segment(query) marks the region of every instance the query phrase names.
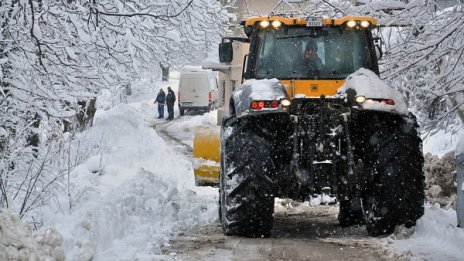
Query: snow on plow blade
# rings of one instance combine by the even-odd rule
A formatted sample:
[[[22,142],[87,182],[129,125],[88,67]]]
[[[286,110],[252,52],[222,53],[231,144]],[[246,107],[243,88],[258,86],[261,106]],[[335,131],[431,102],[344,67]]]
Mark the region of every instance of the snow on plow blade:
[[[194,169],[195,183],[199,186],[219,186],[219,172],[220,150],[220,138],[221,126],[198,126],[195,128],[193,145]]]

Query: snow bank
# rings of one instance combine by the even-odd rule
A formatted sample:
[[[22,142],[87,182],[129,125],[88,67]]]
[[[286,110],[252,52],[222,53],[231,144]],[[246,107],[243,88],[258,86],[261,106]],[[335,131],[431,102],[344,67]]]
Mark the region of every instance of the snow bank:
[[[85,135],[83,145],[99,143],[100,153],[91,157],[72,172],[71,185],[74,197],[71,210],[59,211],[69,205],[67,197],[63,195],[42,210],[40,214],[46,224],[53,224],[63,237],[67,260],[151,260],[159,254],[161,248],[169,243],[170,234],[178,232],[217,220],[217,189],[195,187],[192,164],[186,157],[175,151],[163,141],[152,127],[156,109],[152,99],[141,93],[141,97],[131,97],[131,103],[118,105],[110,109],[97,111],[93,127]],[[140,92],[135,88],[134,93]]]
[[[65,255],[61,247],[63,240],[60,234],[53,229],[49,228],[40,230],[37,232],[33,233],[32,226],[23,224],[17,215],[5,209],[0,211],[0,260],[65,260]]]
[[[170,234],[200,225],[212,222],[217,219],[217,198],[199,195],[194,190],[178,187],[176,183],[168,178],[164,178],[146,170],[140,170],[136,177],[120,187],[111,192],[93,213],[94,217],[91,224],[96,227],[92,231],[94,241],[100,248],[96,256],[98,260],[117,260],[150,259],[150,255],[158,254],[162,246],[168,245]]]
[[[414,256],[426,260],[461,260],[464,255],[464,229],[456,227],[457,223],[456,217],[456,213],[453,209],[445,210],[436,205],[433,206],[428,204],[425,207],[425,214],[422,218],[418,220],[415,230],[411,237],[399,240],[394,240],[391,246],[400,252],[411,251]]]
[[[429,136],[423,135],[423,150],[425,154],[429,152],[435,155],[442,156],[456,148],[457,150],[457,145],[460,139],[460,137],[464,137],[464,130],[460,130],[455,133],[451,131],[447,130],[438,130],[437,132]]]

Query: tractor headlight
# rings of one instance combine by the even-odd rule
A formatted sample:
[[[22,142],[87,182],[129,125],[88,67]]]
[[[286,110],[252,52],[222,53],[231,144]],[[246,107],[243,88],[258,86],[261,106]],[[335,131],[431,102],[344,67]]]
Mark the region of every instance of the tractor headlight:
[[[366,100],[366,97],[361,95],[360,96],[356,96],[355,100],[357,101],[355,102],[362,103]]]
[[[286,107],[290,106],[291,102],[289,100],[285,99],[284,98],[281,102],[281,105],[285,107]]]

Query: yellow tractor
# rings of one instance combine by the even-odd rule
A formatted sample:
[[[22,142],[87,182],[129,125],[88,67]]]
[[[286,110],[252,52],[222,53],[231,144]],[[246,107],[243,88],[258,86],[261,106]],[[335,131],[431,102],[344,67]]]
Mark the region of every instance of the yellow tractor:
[[[379,78],[378,58],[381,54],[380,46],[371,31],[378,27],[376,19],[362,16],[348,16],[339,18],[267,16],[250,18],[242,23],[246,37],[225,37],[219,47],[220,65],[215,68],[225,73],[224,109],[220,114],[220,126],[208,127],[197,127],[194,138],[195,178],[198,185],[211,185],[219,187],[220,218],[225,234],[256,237],[269,236],[273,227],[274,197],[305,200],[309,195],[327,193],[337,198],[340,206],[339,219],[341,225],[365,224],[369,234],[373,236],[391,233],[396,225],[412,226],[423,215],[424,185],[422,142],[418,134],[416,119],[408,110],[401,94]]]

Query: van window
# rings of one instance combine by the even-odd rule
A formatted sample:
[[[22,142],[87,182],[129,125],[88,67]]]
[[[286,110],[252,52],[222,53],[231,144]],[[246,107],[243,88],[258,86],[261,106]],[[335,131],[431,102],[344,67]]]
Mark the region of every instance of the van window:
[[[216,80],[215,78],[211,78],[210,81],[210,89],[211,91],[215,91],[217,88]]]

